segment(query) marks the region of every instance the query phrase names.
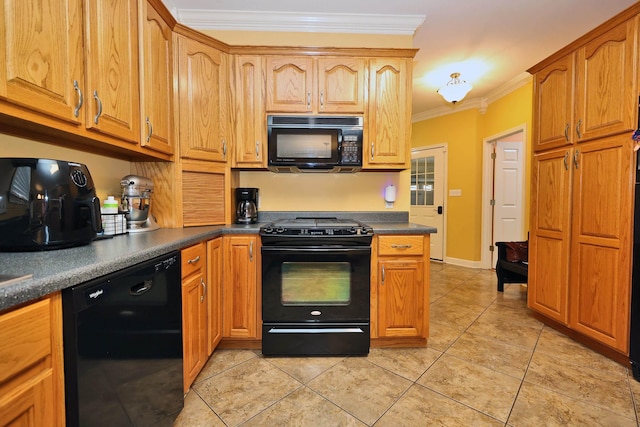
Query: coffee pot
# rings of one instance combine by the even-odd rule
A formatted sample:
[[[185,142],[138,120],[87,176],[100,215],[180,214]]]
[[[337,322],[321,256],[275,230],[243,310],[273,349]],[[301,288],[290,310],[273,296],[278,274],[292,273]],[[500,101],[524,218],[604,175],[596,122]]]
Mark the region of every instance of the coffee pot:
[[[241,224],[249,224],[256,223],[258,218],[258,188],[236,188],[235,192],[236,198],[236,223]]]

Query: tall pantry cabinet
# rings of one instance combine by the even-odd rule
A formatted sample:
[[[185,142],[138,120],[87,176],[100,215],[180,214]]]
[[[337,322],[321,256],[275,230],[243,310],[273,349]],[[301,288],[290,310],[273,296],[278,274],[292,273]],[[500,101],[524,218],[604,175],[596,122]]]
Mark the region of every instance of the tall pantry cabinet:
[[[534,152],[532,170],[528,303],[530,308],[594,342],[605,345],[622,354],[628,354],[629,335],[634,167],[632,132],[636,128],[638,96],[638,17],[629,9],[529,70],[534,76]]]

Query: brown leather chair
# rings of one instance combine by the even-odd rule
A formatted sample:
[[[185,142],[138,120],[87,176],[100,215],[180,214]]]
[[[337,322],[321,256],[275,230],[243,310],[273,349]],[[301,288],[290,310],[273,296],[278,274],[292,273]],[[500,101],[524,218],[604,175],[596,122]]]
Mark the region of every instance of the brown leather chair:
[[[496,272],[498,281],[497,288],[498,292],[504,292],[504,283],[527,283],[528,279],[528,241],[519,241],[515,242],[495,242],[498,249],[498,258],[496,266]]]

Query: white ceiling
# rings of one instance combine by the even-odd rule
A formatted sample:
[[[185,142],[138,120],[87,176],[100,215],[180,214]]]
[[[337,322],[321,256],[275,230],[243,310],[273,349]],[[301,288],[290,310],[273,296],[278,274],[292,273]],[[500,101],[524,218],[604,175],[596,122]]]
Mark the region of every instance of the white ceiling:
[[[322,0],[318,1],[300,0],[164,0],[179,22],[196,29],[233,29],[299,31],[349,32],[387,34],[410,34],[415,30],[413,47],[420,49],[414,60],[413,111],[414,118],[424,118],[460,109],[485,105],[504,92],[524,82],[528,78],[527,69],[634,3],[630,0],[460,0]],[[448,82],[451,72],[461,72],[461,77],[474,87],[466,98],[454,107],[442,100],[435,90]]]

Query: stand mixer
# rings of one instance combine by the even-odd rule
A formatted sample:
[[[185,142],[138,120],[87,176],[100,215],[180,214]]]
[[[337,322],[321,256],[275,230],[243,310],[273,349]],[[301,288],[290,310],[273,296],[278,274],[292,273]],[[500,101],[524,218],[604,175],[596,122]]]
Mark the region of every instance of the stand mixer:
[[[134,175],[127,175],[121,179],[120,185],[123,189],[121,201],[121,206],[122,210],[126,211],[127,225],[127,229],[129,233],[151,231],[160,228],[150,213],[151,201],[151,194],[153,191],[153,181],[146,177]]]

